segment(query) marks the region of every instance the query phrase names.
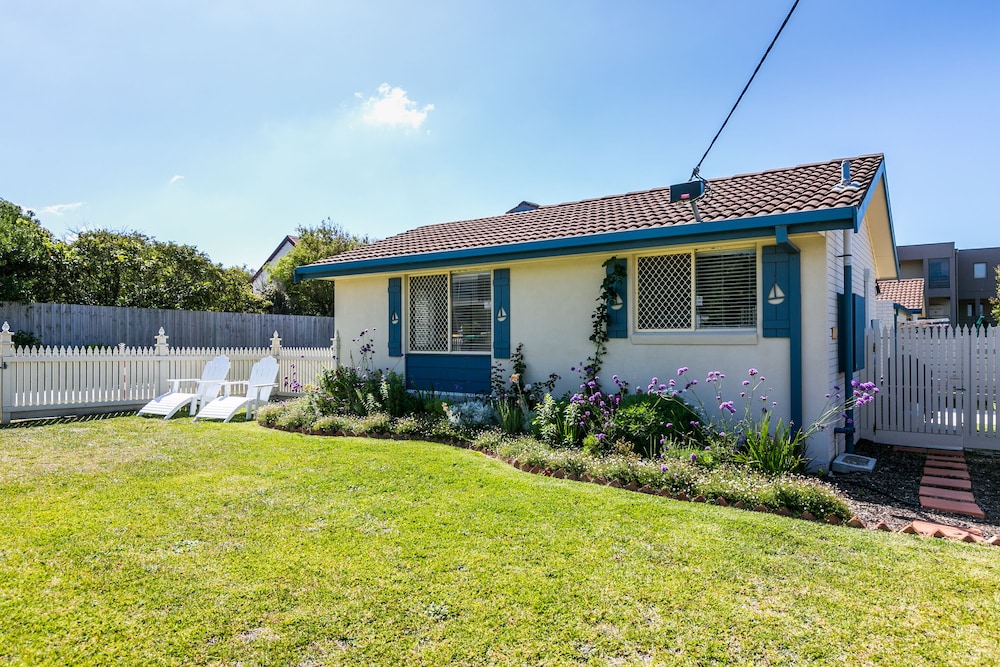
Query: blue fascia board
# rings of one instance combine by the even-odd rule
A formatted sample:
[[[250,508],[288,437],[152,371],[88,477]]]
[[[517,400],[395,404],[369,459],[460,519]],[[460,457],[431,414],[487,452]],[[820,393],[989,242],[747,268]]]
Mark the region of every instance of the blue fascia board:
[[[893,306],[894,310],[898,312],[900,311],[905,312],[909,314],[918,314],[923,310],[919,308],[915,309],[908,308],[900,304],[893,302]]]
[[[841,207],[829,209],[777,214],[719,222],[703,222],[651,229],[644,229],[522,243],[353,261],[306,265],[295,269],[295,280],[326,278],[398,271],[419,270],[491,262],[501,262],[597,252],[611,252],[660,246],[722,241],[774,236],[777,227],[786,226],[786,234],[857,228],[859,219],[857,207]]]

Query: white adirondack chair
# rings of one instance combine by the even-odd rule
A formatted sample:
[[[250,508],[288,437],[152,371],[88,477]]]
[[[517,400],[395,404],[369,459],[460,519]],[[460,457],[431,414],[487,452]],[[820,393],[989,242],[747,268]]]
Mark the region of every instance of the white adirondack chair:
[[[226,355],[219,355],[206,364],[200,379],[183,378],[166,380],[171,384],[171,390],[156,397],[139,410],[138,415],[161,415],[167,420],[184,406],[189,406],[189,412],[193,414],[203,405],[218,396],[230,368],[230,360]],[[180,388],[182,383],[194,390],[182,392]]]
[[[276,386],[276,382],[279,371],[278,361],[273,356],[268,356],[255,363],[251,370],[250,376],[247,381],[232,381],[224,382],[224,395],[216,398],[202,407],[195,417],[195,421],[202,419],[220,419],[224,422],[229,422],[241,408],[246,408],[246,419],[251,419],[257,407],[268,402],[272,389]],[[247,389],[244,395],[235,395],[230,393],[233,385],[246,385]]]

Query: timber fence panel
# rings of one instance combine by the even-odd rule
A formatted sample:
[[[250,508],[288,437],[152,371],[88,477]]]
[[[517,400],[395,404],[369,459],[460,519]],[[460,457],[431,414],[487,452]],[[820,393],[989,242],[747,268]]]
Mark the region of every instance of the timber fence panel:
[[[884,329],[873,336],[873,360],[870,378],[881,389],[875,400],[871,435],[878,443],[1000,449],[1000,435],[997,428],[997,405],[1000,398],[1000,373],[997,368],[1000,352],[1000,331],[996,328],[921,326],[907,326],[896,329]]]
[[[335,331],[334,318],[287,315],[231,313],[55,304],[23,304],[0,301],[0,322],[8,321],[12,332],[23,331],[33,334],[48,346],[110,346],[124,343],[129,347],[149,346],[153,342],[150,333],[161,327],[171,333],[170,345],[177,347],[253,347],[266,345],[274,330],[281,331],[286,343],[290,345],[313,347],[328,346]]]

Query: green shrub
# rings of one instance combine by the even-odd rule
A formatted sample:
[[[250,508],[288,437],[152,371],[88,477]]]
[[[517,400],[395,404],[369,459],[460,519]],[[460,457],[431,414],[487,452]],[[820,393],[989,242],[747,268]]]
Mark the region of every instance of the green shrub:
[[[525,415],[522,409],[517,403],[507,399],[498,399],[494,401],[494,418],[503,430],[508,433],[514,434],[523,432],[525,424]]]
[[[324,415],[317,418],[312,426],[312,430],[316,432],[331,433],[336,433],[342,431],[346,432],[350,430],[351,420],[339,415]]]
[[[382,412],[374,412],[352,421],[351,431],[355,434],[365,433],[372,434],[380,434],[390,432],[392,427],[392,418],[389,414]]]
[[[285,410],[286,403],[268,403],[258,408],[256,414],[256,418],[259,423],[268,426],[274,426],[279,418]]]
[[[318,416],[311,401],[307,398],[300,398],[285,404],[283,410],[276,420],[276,425],[290,429],[311,429]]]
[[[422,429],[422,424],[414,415],[408,415],[407,416],[399,417],[393,421],[391,428],[392,432],[398,435],[416,435],[421,433]]]
[[[631,394],[623,397],[614,417],[614,433],[631,443],[633,451],[651,459],[656,457],[663,449],[664,445],[676,444],[697,447],[703,444],[706,439],[697,413],[681,399],[675,396],[650,394]]]
[[[544,442],[556,447],[572,447],[581,445],[585,430],[580,426],[581,416],[581,405],[565,400],[556,400],[550,394],[546,394],[538,405],[531,423],[533,433]]]
[[[766,411],[752,427],[743,432],[743,442],[736,454],[736,460],[754,469],[767,474],[776,475],[800,472],[805,466],[804,447],[805,436],[803,432],[794,430],[779,417],[771,434],[771,411]]]

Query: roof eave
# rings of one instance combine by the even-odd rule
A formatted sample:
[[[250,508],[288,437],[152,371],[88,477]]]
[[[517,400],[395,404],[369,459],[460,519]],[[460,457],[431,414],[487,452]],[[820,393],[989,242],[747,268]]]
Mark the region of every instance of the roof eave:
[[[301,266],[295,270],[295,281],[380,273],[420,270],[492,262],[508,261],[555,256],[638,249],[657,246],[743,239],[774,235],[777,227],[786,227],[788,234],[844,229],[856,229],[860,223],[859,207],[847,206],[827,209],[776,214],[718,222],[710,222],[555,239],[514,244],[342,262],[324,263]]]

